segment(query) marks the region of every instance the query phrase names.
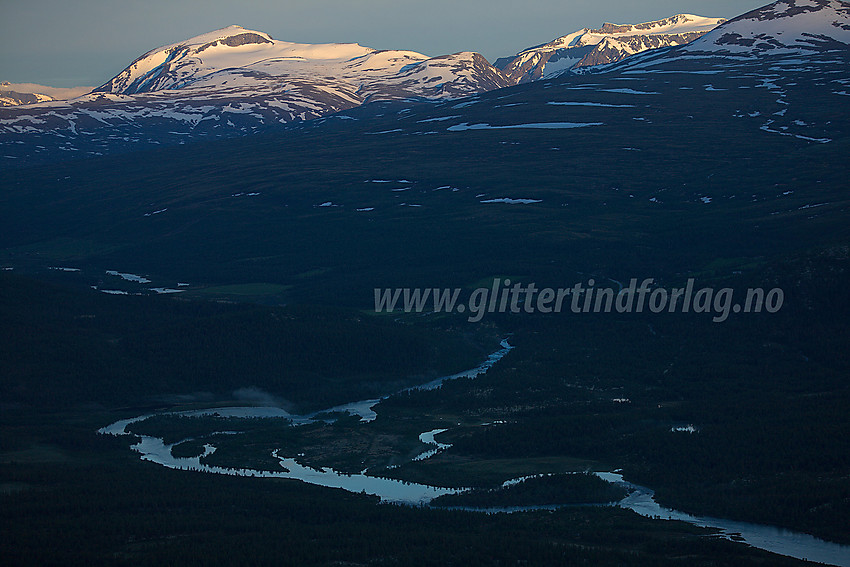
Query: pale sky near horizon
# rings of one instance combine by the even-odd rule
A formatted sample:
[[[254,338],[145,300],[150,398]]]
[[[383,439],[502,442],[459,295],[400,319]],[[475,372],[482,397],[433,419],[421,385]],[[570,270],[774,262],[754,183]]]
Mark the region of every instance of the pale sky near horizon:
[[[233,24],[268,33],[276,39],[304,43],[356,42],[373,48],[413,50],[432,56],[464,51],[478,51],[491,61],[586,27],[600,27],[604,22],[633,23],[655,20],[682,13],[731,18],[771,2],[761,0],[647,0],[640,2],[621,0],[576,1],[572,0],[449,0],[283,0],[73,0],[0,0],[0,81],[36,83],[55,87],[96,86],[106,82],[140,55],[151,49]]]

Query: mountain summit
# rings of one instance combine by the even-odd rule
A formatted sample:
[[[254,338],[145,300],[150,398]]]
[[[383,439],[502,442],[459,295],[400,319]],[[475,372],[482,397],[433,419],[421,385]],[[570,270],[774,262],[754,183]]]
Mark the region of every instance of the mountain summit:
[[[123,95],[179,90],[186,94],[203,92],[230,93],[263,93],[273,96],[283,96],[293,88],[293,80],[303,85],[306,80],[314,86],[354,105],[370,100],[389,100],[415,97],[434,98],[451,98],[464,96],[507,85],[500,73],[479,54],[466,52],[434,58],[412,51],[372,49],[355,43],[301,44],[276,40],[264,32],[248,30],[234,25],[152,50],[138,58],[120,73],[95,91]]]
[[[835,0],[780,0],[774,3],[741,15],[725,23],[687,47],[688,51],[707,51],[757,55],[790,52],[820,51],[838,48],[845,50],[850,42],[850,2]]]
[[[663,47],[686,44],[697,39],[727,20],[720,18],[709,18],[687,14],[679,14],[669,18],[638,24],[619,24],[605,23],[601,28],[595,29],[586,28],[558,38],[548,43],[527,49],[513,57],[501,58],[494,63],[513,83],[522,83],[555,76],[579,68],[617,62],[633,54]]]

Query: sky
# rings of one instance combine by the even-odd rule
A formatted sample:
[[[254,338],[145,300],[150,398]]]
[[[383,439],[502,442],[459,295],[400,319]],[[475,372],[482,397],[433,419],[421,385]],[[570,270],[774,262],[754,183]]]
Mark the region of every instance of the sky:
[[[600,27],[604,22],[636,23],[658,19],[681,13],[730,18],[769,3],[765,0],[581,0],[119,0],[0,0],[0,81],[36,83],[56,87],[97,86],[111,79],[139,56],[151,49],[233,24],[268,33],[276,39],[302,43],[356,43],[378,49],[405,49],[433,56],[463,51],[480,51],[490,62],[586,27]]]

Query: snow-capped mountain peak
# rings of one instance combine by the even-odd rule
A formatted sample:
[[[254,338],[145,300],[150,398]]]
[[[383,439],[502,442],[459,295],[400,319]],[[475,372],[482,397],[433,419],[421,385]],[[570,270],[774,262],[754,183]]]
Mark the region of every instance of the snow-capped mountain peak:
[[[432,58],[417,52],[397,50],[377,50],[354,43],[304,44],[275,40],[265,33],[230,26],[180,42],[154,49],[140,57],[117,76],[99,88],[96,92],[129,95],[180,90],[187,93],[213,89],[221,90],[278,91],[282,82],[301,81],[335,82],[344,92],[342,97],[355,102],[354,94],[371,99],[392,99],[416,97],[435,98],[458,97],[508,85],[503,76],[478,53],[466,52]]]
[[[179,89],[206,85],[204,80],[221,71],[240,72],[246,76],[258,71],[257,67],[263,67],[262,72],[269,72],[269,63],[287,64],[310,62],[343,62],[373,53],[377,50],[355,44],[303,44],[274,40],[268,33],[255,31],[233,25],[152,50],[137,59],[121,73],[96,90],[118,94],[132,94],[170,89]],[[418,54],[421,59],[428,58]]]
[[[728,52],[738,54],[753,54],[830,49],[837,47],[846,49],[850,42],[850,2],[835,0],[781,0],[744,14],[725,23],[687,47],[688,51]]]
[[[378,50],[353,43],[303,44],[277,40],[265,33],[234,26],[224,28],[152,50],[140,57],[118,75],[95,91],[99,93],[130,95],[145,93],[180,93],[188,97],[210,92],[214,95],[279,97],[300,85],[324,99],[331,91],[339,103],[328,109],[333,111],[368,100],[386,100],[418,97],[429,98],[448,98],[464,96],[508,85],[504,77],[479,54],[467,52],[433,58],[413,51],[393,50]],[[314,111],[301,118],[316,117]]]
[[[726,20],[719,18],[710,18],[689,14],[678,14],[665,19],[636,24],[621,24],[605,23],[601,28],[595,29],[586,28],[558,38],[546,44],[529,48],[510,58],[501,58],[494,64],[503,71],[512,82],[521,83],[556,76],[564,72],[584,67],[615,62],[636,53],[661,47],[686,44],[702,36]]]

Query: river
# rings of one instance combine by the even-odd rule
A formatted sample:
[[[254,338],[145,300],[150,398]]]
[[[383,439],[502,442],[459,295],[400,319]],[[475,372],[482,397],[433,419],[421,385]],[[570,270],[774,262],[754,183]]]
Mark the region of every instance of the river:
[[[213,466],[200,462],[217,449],[211,445],[205,445],[203,454],[193,457],[174,457],[171,448],[178,444],[165,444],[161,438],[139,435],[139,441],[130,448],[139,453],[142,459],[168,468],[234,476],[293,479],[315,485],[377,496],[382,502],[423,506],[438,496],[463,492],[465,488],[444,488],[367,475],[365,471],[358,474],[344,474],[327,467],[316,469],[300,465],[295,458],[282,456],[275,450],[272,455],[279,461],[281,471],[271,471]],[[682,521],[698,526],[718,529],[724,537],[785,556],[843,567],[850,567],[850,546],[835,544],[808,535],[774,527],[717,518],[695,516],[663,507],[656,502],[653,490],[628,482],[617,472],[596,472],[600,478],[629,489],[629,495],[616,504],[646,517]],[[128,435],[127,426],[156,415],[176,415],[195,416],[214,415],[237,418],[253,417],[289,420],[294,426],[326,419],[330,414],[343,413],[359,416],[361,422],[368,423],[377,418],[375,407],[390,396],[344,404],[306,415],[293,415],[280,408],[268,407],[240,407],[214,408],[159,414],[148,414],[118,421],[99,430],[101,434]],[[500,349],[475,368],[404,390],[431,390],[439,388],[449,379],[474,378],[485,373],[514,348],[505,338],[500,345]],[[436,441],[434,437],[446,430],[436,429],[420,434],[419,440],[432,448],[413,459],[426,459],[451,446]],[[552,510],[553,506],[485,510],[481,511],[514,512],[536,510]],[[505,485],[522,482],[524,478],[506,481]]]

